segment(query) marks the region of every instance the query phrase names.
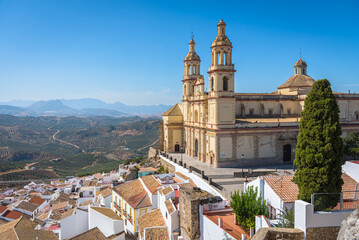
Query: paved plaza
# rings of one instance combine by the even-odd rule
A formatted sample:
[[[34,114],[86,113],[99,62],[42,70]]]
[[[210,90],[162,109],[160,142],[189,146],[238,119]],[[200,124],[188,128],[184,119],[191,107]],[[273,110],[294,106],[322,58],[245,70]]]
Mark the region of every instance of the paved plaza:
[[[181,160],[188,166],[194,167],[204,172],[204,174],[223,187],[225,188],[219,192],[228,199],[230,199],[230,194],[236,190],[242,191],[245,179],[245,177],[242,177],[242,170],[244,176],[248,176],[247,180],[251,181],[259,176],[266,175],[276,175],[293,174],[293,164],[291,163],[263,166],[255,166],[248,168],[215,168],[211,166],[185,154],[177,153],[172,153],[167,154],[174,159],[176,158],[178,163]],[[249,174],[250,171],[253,174]]]

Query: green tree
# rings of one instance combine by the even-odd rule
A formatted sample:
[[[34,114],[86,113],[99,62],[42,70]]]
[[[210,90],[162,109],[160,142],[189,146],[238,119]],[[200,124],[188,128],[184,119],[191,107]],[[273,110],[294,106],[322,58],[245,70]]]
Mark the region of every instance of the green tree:
[[[305,201],[310,202],[312,193],[337,193],[341,192],[343,181],[341,177],[341,167],[343,160],[343,141],[341,137],[342,132],[339,122],[339,108],[335,98],[332,92],[330,82],[325,79],[316,81],[313,85],[304,102],[304,110],[302,113],[299,128],[299,134],[297,138],[297,143],[295,159],[294,163],[297,167],[293,181],[298,185],[299,191],[298,198]],[[333,197],[329,198],[322,194],[322,199],[316,198],[317,203],[323,208],[333,207],[337,204],[339,199],[339,193],[337,197]]]
[[[350,132],[346,138],[344,138],[344,154],[347,156],[353,157],[355,160],[359,155],[359,133],[357,132]]]
[[[283,211],[279,209],[280,213],[276,216],[277,219],[281,219],[282,220],[275,225],[275,226],[280,228],[284,227],[285,228],[294,228],[294,218],[295,216],[294,211],[294,207],[293,207],[290,209],[288,209],[285,207],[284,211]]]
[[[262,199],[262,197],[258,195],[257,187],[255,190],[252,185],[245,190],[241,195],[239,189],[230,195],[232,200],[230,204],[233,210],[236,215],[236,219],[240,226],[248,232],[250,229],[255,227],[255,215],[263,215],[268,217],[267,205],[266,201]]]

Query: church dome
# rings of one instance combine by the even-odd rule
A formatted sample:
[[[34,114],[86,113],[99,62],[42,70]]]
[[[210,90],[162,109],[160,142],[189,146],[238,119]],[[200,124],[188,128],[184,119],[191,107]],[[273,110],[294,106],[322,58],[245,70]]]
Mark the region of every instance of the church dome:
[[[312,87],[315,81],[314,79],[307,75],[295,75],[290,78],[283,84],[279,87],[278,88],[278,89],[287,88],[291,88],[308,87]],[[303,61],[301,60],[299,60],[296,64],[300,61]],[[303,60],[304,63],[305,65],[305,63]]]
[[[196,52],[189,52],[185,58],[185,61],[190,61],[195,60],[200,61],[200,58]]]
[[[295,64],[294,67],[306,67],[307,65],[305,61],[300,58]]]

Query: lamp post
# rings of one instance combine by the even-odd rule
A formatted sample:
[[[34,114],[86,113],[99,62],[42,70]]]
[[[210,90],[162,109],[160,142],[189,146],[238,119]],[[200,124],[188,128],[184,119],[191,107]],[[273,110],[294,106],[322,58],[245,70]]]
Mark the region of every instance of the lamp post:
[[[181,162],[182,162],[183,148],[183,147],[182,145],[180,150],[182,151],[180,152],[181,158]]]
[[[241,155],[242,161],[241,160],[242,170],[242,179],[244,176],[243,167],[244,163],[243,165],[244,154]]]

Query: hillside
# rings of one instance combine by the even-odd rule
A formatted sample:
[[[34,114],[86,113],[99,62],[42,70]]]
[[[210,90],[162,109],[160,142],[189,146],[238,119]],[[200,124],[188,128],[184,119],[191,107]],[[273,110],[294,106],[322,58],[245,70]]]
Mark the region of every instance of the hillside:
[[[53,117],[49,116],[35,117],[18,117],[10,115],[0,115],[0,173],[18,168],[23,168],[27,163],[38,162],[32,166],[42,169],[53,169],[56,174],[62,176],[79,174],[91,166],[93,171],[96,171],[96,166],[101,167],[116,168],[121,161],[145,155],[148,148],[142,149],[142,148],[155,142],[158,137],[158,124],[160,120],[153,118],[127,117],[113,118],[115,117]]]

